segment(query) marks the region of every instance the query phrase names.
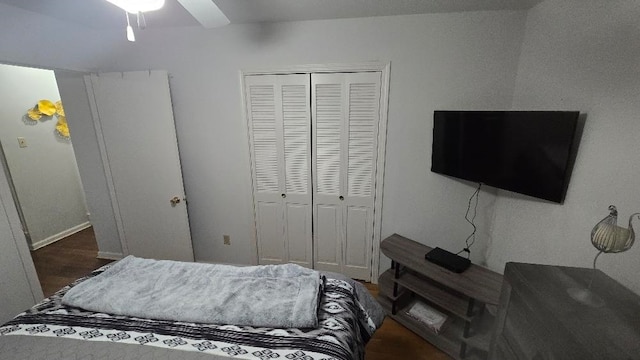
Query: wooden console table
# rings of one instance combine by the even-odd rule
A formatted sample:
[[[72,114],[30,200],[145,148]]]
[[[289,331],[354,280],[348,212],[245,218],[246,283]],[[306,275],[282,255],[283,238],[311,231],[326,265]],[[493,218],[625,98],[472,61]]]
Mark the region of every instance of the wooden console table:
[[[452,272],[425,260],[424,255],[432,249],[395,233],[381,242],[381,251],[392,260],[392,268],[384,272],[379,279],[379,301],[390,317],[402,324],[445,352],[456,359],[487,359],[494,322],[493,316],[484,311],[486,304],[498,305],[503,275],[473,264],[464,272],[460,274]],[[449,318],[438,335],[420,322],[409,316],[406,311],[411,303],[417,299],[446,314]]]

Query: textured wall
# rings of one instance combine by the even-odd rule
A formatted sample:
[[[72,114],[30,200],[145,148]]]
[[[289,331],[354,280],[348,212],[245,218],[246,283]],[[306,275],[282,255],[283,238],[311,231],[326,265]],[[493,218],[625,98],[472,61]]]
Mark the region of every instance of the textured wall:
[[[477,13],[446,14],[237,26],[205,31],[200,29],[166,29],[140,33],[140,43],[120,60],[126,69],[166,68],[171,75],[172,96],[190,214],[195,253],[198,260],[249,264],[255,255],[249,163],[246,128],[240,94],[239,69],[255,69],[292,64],[361,62],[370,60],[391,61],[391,74],[384,205],[382,231],[383,236],[398,232],[422,242],[455,250],[461,249],[471,228],[463,219],[474,185],[430,173],[431,137],[433,111],[437,109],[508,109],[511,102],[525,14],[521,12],[482,12]],[[481,230],[474,251],[474,259],[482,261],[486,242],[487,218],[492,219],[493,194],[483,192],[477,221]],[[231,234],[231,246],[222,245],[223,234]]]
[[[494,227],[488,262],[491,267],[501,269],[506,261],[515,261],[589,267],[596,253],[590,242],[590,231],[597,222],[608,214],[608,204],[616,204],[620,212],[619,225],[626,225],[631,213],[640,211],[640,196],[638,174],[640,166],[640,122],[637,117],[640,112],[640,40],[640,3],[632,0],[602,2],[594,0],[547,0],[529,11],[513,102],[513,109],[579,110],[586,115],[586,123],[566,199],[563,205],[553,204],[501,191],[497,197]],[[640,280],[636,275],[640,270],[640,247],[636,246],[626,253],[601,256],[598,261],[599,268],[636,292],[640,292]],[[636,220],[636,228],[640,227],[640,221]]]
[[[165,69],[169,72],[177,131],[189,208],[195,253],[198,260],[250,264],[255,257],[253,219],[246,126],[242,117],[239,70],[316,63],[348,63],[370,61],[391,62],[390,98],[382,236],[397,232],[427,244],[460,250],[471,228],[464,220],[464,214],[475,185],[430,173],[432,116],[435,109],[508,109],[511,103],[526,13],[517,11],[475,12],[249,25],[233,25],[217,29],[185,28],[149,29],[138,32],[136,43],[128,43],[120,31],[86,30],[0,4],[0,23],[5,31],[0,34],[0,46],[7,50],[2,60],[59,68],[110,71]],[[481,228],[473,255],[475,262],[483,262],[495,197],[490,189],[481,193],[477,223]],[[22,44],[42,42],[47,30],[55,36],[57,48],[33,49]],[[231,235],[231,246],[223,246],[223,234]],[[84,136],[91,137],[90,128],[83,125]],[[27,29],[26,24],[35,22],[41,26]],[[113,238],[112,250],[119,246]]]

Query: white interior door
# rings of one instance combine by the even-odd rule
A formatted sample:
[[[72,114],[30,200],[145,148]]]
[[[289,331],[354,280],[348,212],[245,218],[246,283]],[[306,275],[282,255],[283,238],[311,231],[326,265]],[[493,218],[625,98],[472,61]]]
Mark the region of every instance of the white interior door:
[[[362,73],[312,74],[313,164],[314,193],[315,253],[315,268],[325,270],[340,272],[350,277],[365,280],[371,280],[373,226],[378,145],[378,131],[380,119],[381,72]]]
[[[262,75],[245,77],[245,96],[250,140],[256,231],[258,246],[258,263],[263,264],[273,264],[290,262],[309,267],[313,265],[310,149],[310,99],[309,76],[302,74],[291,75]]]
[[[189,261],[194,260],[180,163],[167,73],[163,71],[133,72],[94,74],[84,78],[90,93],[99,141],[103,141],[103,158],[111,184],[111,190],[120,234],[124,239],[124,253],[147,258]]]

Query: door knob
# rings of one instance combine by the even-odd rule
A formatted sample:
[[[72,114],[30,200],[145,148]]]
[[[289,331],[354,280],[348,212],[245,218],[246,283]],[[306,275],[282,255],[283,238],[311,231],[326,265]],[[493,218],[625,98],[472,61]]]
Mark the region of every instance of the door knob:
[[[170,202],[172,206],[176,206],[177,204],[181,202],[181,200],[178,196],[174,196],[171,200],[170,198]]]
[[[282,193],[284,194],[281,194],[282,199],[283,198],[286,198],[286,194]]]
[[[344,200],[344,196],[339,196],[339,198],[342,202]]]

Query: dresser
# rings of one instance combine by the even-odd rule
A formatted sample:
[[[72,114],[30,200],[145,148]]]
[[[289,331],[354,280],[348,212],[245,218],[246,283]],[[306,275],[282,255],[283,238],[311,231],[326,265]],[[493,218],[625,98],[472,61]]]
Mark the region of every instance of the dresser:
[[[494,334],[491,341],[489,358],[497,360],[510,359],[536,359],[589,360],[640,359],[640,297],[599,270],[580,268],[520,263],[507,263],[505,270]],[[590,290],[602,300],[600,306],[589,305],[577,301],[569,295],[568,289],[587,289],[593,276],[593,280]]]

